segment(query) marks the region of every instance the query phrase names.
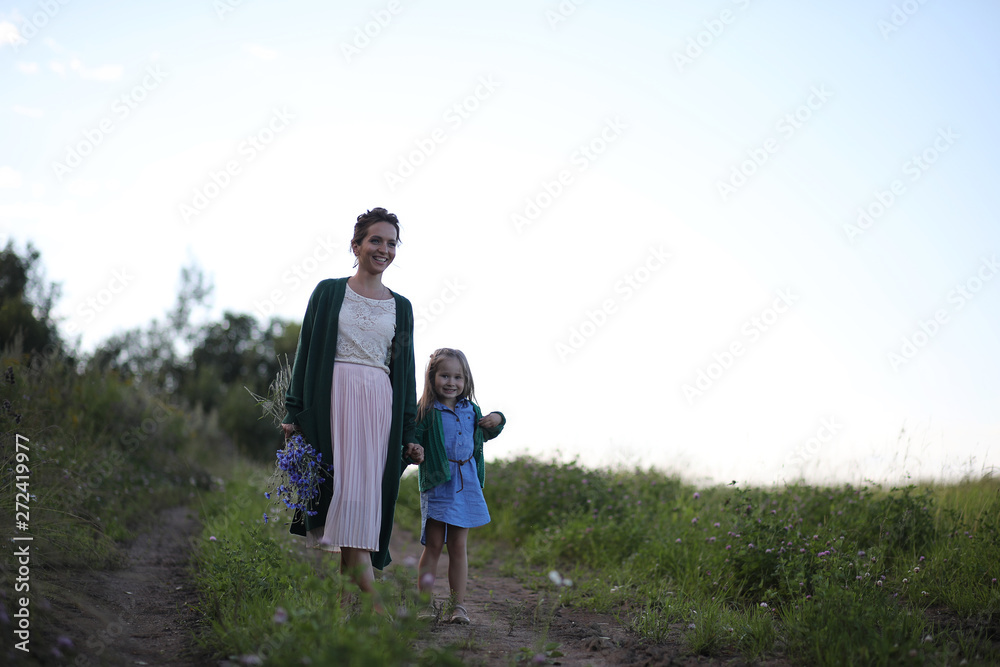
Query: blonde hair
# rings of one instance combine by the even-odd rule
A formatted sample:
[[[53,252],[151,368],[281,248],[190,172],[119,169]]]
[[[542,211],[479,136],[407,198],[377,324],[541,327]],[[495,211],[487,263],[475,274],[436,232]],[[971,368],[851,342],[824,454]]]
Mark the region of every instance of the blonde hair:
[[[462,351],[450,348],[439,348],[431,354],[424,376],[424,385],[423,392],[418,402],[417,419],[418,424],[430,410],[437,399],[434,389],[434,378],[438,368],[442,361],[447,358],[455,359],[460,363],[465,379],[463,391],[457,400],[468,399],[475,402],[474,385],[469,364],[466,357]]]

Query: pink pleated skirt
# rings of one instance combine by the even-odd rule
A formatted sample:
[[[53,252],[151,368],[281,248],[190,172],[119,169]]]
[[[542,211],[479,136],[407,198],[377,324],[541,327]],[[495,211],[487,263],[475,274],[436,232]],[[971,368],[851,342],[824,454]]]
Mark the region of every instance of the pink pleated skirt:
[[[391,424],[392,390],[388,375],[383,369],[358,364],[335,362],[331,398],[331,424],[334,473],[332,498],[324,527],[310,530],[307,535],[307,546],[337,552],[346,547],[372,551],[378,550],[382,514],[381,510],[382,484],[386,461]]]

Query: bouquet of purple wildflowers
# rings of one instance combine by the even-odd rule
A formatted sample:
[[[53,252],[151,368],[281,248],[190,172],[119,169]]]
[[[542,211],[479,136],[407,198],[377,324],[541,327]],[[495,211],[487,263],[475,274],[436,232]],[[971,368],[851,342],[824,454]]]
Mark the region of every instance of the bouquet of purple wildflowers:
[[[323,472],[322,454],[318,452],[300,435],[296,434],[286,441],[285,446],[276,453],[276,468],[269,481],[269,490],[264,493],[269,500],[274,494],[288,509],[300,511],[312,517],[318,513],[310,509],[311,503],[319,498]]]
[[[319,498],[323,472],[331,467],[322,463],[322,456],[300,433],[286,440],[283,448],[277,451],[275,469],[268,481],[264,496],[270,500],[273,496],[282,501],[287,508],[313,516],[318,513],[310,509],[311,503]],[[285,413],[284,397],[291,375],[291,370],[286,357],[283,365],[279,357],[279,371],[269,387],[267,397],[260,396],[247,389],[263,412],[262,418],[270,417],[279,428]],[[269,517],[265,512],[264,517],[265,524]]]

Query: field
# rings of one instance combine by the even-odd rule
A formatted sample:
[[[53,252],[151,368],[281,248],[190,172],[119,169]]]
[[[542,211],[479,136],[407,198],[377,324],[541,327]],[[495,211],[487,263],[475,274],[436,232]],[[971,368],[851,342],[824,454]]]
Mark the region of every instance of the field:
[[[0,568],[4,663],[12,664],[317,664],[507,665],[539,664],[1000,665],[1000,481],[990,476],[949,484],[807,486],[697,488],[653,470],[597,470],[524,458],[488,464],[486,494],[494,521],[470,534],[470,607],[475,623],[467,628],[417,619],[415,611],[429,601],[416,595],[414,582],[419,514],[415,478],[406,475],[401,490],[391,565],[378,585],[391,617],[375,614],[328,561],[292,538],[262,492],[269,468],[218,446],[211,418],[179,411],[124,381],[80,375],[56,361],[29,367],[7,357],[3,385],[0,504],[12,518],[18,489],[15,434],[28,438],[32,545],[30,568],[31,652],[15,648],[17,563],[10,538],[22,535],[10,521],[2,528],[5,548]],[[438,602],[448,605],[444,563],[436,587]]]

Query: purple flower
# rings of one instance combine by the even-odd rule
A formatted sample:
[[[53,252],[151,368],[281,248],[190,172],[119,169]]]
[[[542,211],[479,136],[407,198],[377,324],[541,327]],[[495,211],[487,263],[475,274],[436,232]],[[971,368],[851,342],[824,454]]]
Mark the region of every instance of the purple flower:
[[[273,618],[273,622],[277,624],[284,624],[288,619],[288,614],[286,610],[281,607],[277,607],[274,614]]]
[[[694,517],[691,521],[692,525],[693,525],[697,524],[699,520],[698,517]]]
[[[700,498],[700,493],[698,492],[694,492],[693,497],[696,500]]]

